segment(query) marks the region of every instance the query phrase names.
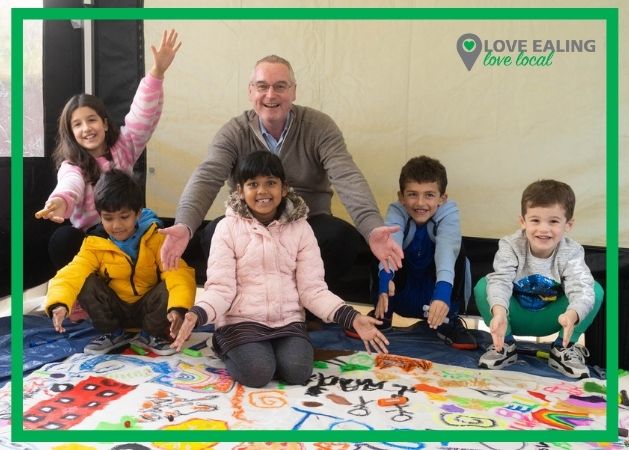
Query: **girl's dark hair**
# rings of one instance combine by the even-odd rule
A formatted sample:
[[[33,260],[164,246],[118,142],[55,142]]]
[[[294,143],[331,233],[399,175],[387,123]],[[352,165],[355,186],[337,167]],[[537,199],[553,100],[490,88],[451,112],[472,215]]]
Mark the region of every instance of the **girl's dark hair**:
[[[119,169],[113,169],[103,173],[94,188],[94,201],[96,210],[99,214],[103,211],[110,212],[115,212],[127,208],[133,211],[139,211],[143,205],[143,196],[142,189],[133,176]]]
[[[119,128],[110,117],[102,100],[95,96],[85,93],[72,96],[66,103],[59,117],[58,126],[57,143],[52,155],[57,170],[65,159],[72,164],[80,168],[87,183],[94,185],[100,176],[100,170],[95,158],[90,155],[86,150],[77,143],[72,130],[71,121],[72,115],[75,110],[81,107],[88,107],[92,109],[100,116],[102,120],[107,122],[108,129],[105,135],[105,140],[106,150],[105,157],[111,160],[111,155],[109,149],[114,145],[118,138],[120,133]]]
[[[243,186],[246,181],[261,175],[266,176],[273,176],[279,178],[284,185],[286,183],[286,179],[283,166],[279,157],[269,151],[261,150],[263,151],[255,151],[246,156],[240,163],[235,175],[235,180],[238,185]]]

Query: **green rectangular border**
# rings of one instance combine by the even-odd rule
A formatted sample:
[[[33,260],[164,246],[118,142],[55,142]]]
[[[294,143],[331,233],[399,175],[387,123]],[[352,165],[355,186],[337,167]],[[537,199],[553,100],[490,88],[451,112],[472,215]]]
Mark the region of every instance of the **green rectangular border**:
[[[11,184],[11,305],[12,399],[23,399],[23,350],[22,346],[23,322],[19,313],[23,304],[23,98],[23,20],[67,20],[74,19],[97,20],[361,20],[587,20],[604,21],[606,26],[606,220],[607,245],[606,252],[607,275],[606,298],[607,346],[606,361],[607,373],[613,376],[607,380],[606,430],[595,431],[583,430],[564,431],[558,430],[536,431],[496,430],[485,431],[467,430],[298,430],[245,430],[223,431],[139,430],[101,431],[79,430],[23,430],[23,401],[11,401],[11,437],[14,442],[204,442],[276,441],[297,442],[428,442],[522,442],[613,442],[617,442],[618,406],[618,345],[618,103],[618,8],[451,8],[249,8],[245,9],[223,8],[105,8],[57,8],[53,9],[15,8],[12,12],[11,52],[12,138]]]

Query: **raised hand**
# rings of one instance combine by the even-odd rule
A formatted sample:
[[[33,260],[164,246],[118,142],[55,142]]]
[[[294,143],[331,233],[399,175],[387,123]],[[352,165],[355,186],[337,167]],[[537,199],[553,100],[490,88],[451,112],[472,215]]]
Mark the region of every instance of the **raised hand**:
[[[171,64],[174,59],[177,52],[181,46],[181,42],[177,43],[177,39],[178,35],[174,29],[169,31],[171,32],[164,31],[160,45],[158,49],[151,45],[151,50],[153,54],[154,62],[150,72],[155,78],[163,79],[164,74]]]
[[[177,224],[164,229],[158,229],[158,232],[166,236],[166,238],[160,250],[160,255],[164,271],[178,268],[178,263],[187,246],[190,239],[190,233],[188,227],[182,224]]]
[[[180,327],[177,335],[174,341],[169,347],[174,348],[180,352],[185,342],[190,336],[193,330],[197,323],[198,318],[197,314],[189,311],[185,315],[182,323]]]
[[[402,260],[404,256],[403,250],[401,248],[391,237],[390,235],[400,230],[398,226],[382,226],[373,229],[369,236],[369,245],[372,252],[388,272],[392,270],[397,271],[402,265]]]
[[[57,223],[63,223],[65,219],[64,218],[67,206],[65,201],[59,197],[53,197],[47,201],[43,209],[36,212],[35,214],[35,218],[40,219],[45,219],[50,220]]]
[[[377,353],[388,353],[388,350],[386,346],[390,343],[383,334],[375,326],[383,323],[375,318],[360,314],[359,313],[354,320],[352,325],[362,340],[368,353],[371,354],[372,349]]]

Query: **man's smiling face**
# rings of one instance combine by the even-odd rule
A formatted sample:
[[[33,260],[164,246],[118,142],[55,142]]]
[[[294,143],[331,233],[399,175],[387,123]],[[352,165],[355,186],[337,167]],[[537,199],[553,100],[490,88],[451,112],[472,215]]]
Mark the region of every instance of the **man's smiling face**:
[[[274,63],[262,62],[256,67],[249,86],[249,97],[254,109],[262,121],[266,129],[270,131],[283,128],[293,103],[296,97],[296,86],[290,75],[288,67],[280,63]],[[274,87],[279,84],[281,86],[286,83],[289,87],[283,92],[277,92]],[[257,86],[263,85],[270,86],[266,91],[260,92]]]

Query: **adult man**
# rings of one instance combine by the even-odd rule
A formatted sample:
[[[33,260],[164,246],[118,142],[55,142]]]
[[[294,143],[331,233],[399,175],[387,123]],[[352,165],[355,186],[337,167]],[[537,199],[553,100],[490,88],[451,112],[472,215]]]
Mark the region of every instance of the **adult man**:
[[[330,117],[314,109],[293,104],[296,97],[296,83],[294,73],[288,60],[275,55],[271,55],[257,61],[247,90],[253,109],[233,118],[219,130],[210,147],[207,157],[192,174],[179,201],[174,226],[161,230],[167,237],[161,251],[165,270],[175,267],[194,232],[198,228],[224,182],[229,178],[230,186],[234,189],[233,174],[240,158],[256,150],[267,150],[278,154],[283,163],[289,185],[304,198],[310,210],[309,220],[321,249],[326,271],[326,280],[340,275],[352,265],[360,248],[364,244],[352,226],[331,215],[332,183],[358,230],[369,244],[372,253],[387,267],[397,268],[401,266],[402,250],[389,236],[398,227],[386,227],[365,179],[348,152],[341,132]],[[207,258],[215,221],[203,229],[202,244]]]

